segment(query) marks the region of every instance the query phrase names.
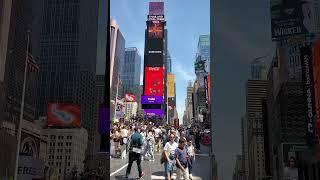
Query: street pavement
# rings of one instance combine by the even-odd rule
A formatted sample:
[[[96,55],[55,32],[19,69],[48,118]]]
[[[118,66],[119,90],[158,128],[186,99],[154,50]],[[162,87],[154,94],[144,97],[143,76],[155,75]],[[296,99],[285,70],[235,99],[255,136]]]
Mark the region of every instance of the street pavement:
[[[194,180],[210,180],[210,170],[211,172],[210,163],[210,158],[209,153],[210,151],[209,146],[201,146],[201,152],[198,154],[196,154],[196,160],[193,164],[193,171],[192,175]],[[165,180],[164,173],[164,166],[160,162],[160,153],[157,154],[155,154],[155,161],[148,161],[148,159],[142,160],[142,169],[145,173],[144,180]],[[124,179],[125,174],[128,164],[128,158],[123,160],[116,158],[111,158],[110,165],[110,180],[120,180]],[[138,179],[138,172],[136,162],[134,162],[131,170],[131,174],[130,179]],[[173,174],[173,179],[176,179],[176,173]]]

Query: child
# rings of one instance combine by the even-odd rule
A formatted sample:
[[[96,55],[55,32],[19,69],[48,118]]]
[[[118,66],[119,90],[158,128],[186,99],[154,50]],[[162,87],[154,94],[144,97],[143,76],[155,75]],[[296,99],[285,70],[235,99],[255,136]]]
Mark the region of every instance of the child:
[[[189,175],[190,179],[192,179],[192,165],[195,160],[195,149],[192,143],[192,139],[190,136],[188,139],[186,148],[187,148],[188,161],[188,165]]]

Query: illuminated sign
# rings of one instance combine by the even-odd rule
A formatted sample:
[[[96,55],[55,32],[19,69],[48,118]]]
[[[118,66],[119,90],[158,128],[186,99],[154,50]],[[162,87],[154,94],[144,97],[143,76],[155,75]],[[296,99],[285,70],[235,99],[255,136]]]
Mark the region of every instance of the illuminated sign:
[[[145,70],[145,75],[144,73],[145,78],[144,91],[144,95],[150,95],[159,96],[163,96],[164,94],[164,67],[146,67]]]
[[[48,106],[48,126],[50,127],[54,126],[63,127],[80,127],[80,106],[78,105],[71,104],[53,103],[49,103]]]
[[[163,117],[164,114],[162,109],[146,109],[144,110],[145,116],[150,117],[154,116],[159,117]]]
[[[141,96],[141,104],[163,104],[163,96]]]
[[[164,2],[149,2],[149,14],[152,15],[160,15],[164,14]]]
[[[136,96],[133,94],[126,94],[125,97],[125,101],[128,102],[135,102],[136,100]]]
[[[151,21],[153,22],[149,22],[148,25],[148,37],[151,38],[163,38],[163,34],[164,30],[163,23],[159,22]]]

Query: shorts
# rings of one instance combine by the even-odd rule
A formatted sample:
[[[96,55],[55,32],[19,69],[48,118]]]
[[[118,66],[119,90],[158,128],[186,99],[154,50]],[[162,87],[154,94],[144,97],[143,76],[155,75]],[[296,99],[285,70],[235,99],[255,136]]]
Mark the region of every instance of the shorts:
[[[165,172],[166,176],[168,173],[172,173],[174,164],[173,162],[166,162],[164,164]]]

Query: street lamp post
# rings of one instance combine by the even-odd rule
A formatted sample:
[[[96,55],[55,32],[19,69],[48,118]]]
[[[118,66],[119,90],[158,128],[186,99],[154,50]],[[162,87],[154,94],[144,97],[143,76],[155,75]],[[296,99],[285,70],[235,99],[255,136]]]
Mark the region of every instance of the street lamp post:
[[[116,118],[117,101],[119,88],[120,75],[118,75],[117,89],[116,91],[115,104],[114,108],[115,106],[114,111],[114,122]]]

